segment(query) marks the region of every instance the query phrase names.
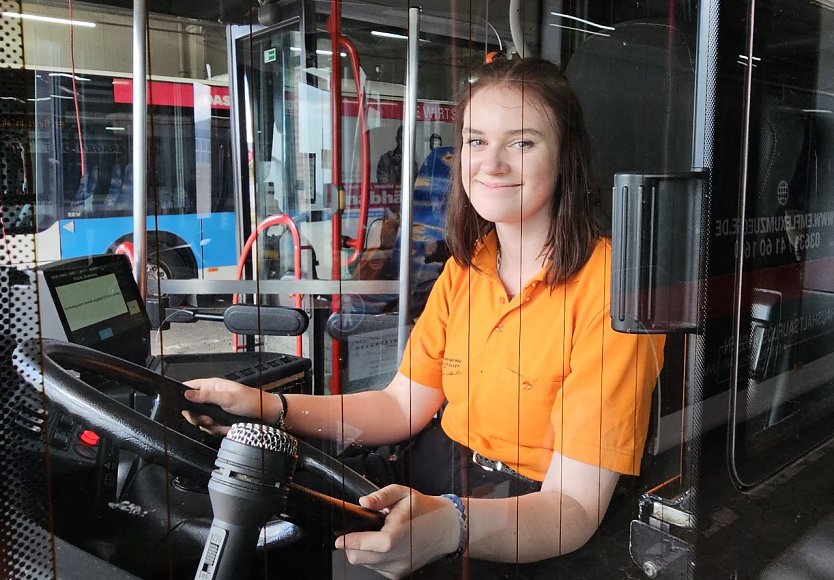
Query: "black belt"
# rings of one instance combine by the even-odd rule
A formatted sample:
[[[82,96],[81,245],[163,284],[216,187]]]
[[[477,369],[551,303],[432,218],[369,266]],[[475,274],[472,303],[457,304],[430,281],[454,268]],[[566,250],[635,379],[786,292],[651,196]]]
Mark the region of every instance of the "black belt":
[[[523,482],[530,484],[540,485],[542,483],[525,476],[504,464],[502,461],[495,461],[485,457],[476,451],[473,451],[472,460],[475,464],[488,471],[493,471],[505,474],[515,478]]]

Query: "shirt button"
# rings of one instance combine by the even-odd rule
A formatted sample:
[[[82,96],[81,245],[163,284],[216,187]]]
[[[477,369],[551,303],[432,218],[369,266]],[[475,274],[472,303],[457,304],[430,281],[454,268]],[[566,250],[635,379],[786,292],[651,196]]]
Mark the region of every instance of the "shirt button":
[[[522,389],[527,391],[532,390],[533,386],[529,381],[524,381],[522,384]]]
[[[506,303],[506,299],[503,297],[502,296],[499,300],[499,301],[501,304],[505,304]]]
[[[498,332],[502,332],[503,328],[503,324],[499,324],[495,327],[495,331]]]

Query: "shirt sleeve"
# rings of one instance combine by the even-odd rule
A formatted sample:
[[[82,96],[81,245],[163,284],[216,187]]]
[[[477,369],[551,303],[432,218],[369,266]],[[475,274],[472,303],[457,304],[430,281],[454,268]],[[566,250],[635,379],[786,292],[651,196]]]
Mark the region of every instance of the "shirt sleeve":
[[[647,434],[652,393],[663,361],[664,335],[623,334],[612,330],[606,308],[593,317],[589,325],[578,332],[571,350],[570,367],[552,411],[555,450],[574,459],[624,474],[638,475]]]
[[[399,370],[404,375],[423,385],[435,388],[442,388],[442,368],[446,344],[446,331],[450,308],[450,300],[452,284],[452,272],[455,268],[454,260],[450,259],[446,263],[440,276],[432,288],[424,310],[413,328],[404,350]]]

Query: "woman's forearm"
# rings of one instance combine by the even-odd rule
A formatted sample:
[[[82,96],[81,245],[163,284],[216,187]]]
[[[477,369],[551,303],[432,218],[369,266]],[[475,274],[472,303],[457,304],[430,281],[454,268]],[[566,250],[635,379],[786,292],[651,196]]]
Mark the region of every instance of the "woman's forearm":
[[[542,491],[524,496],[500,499],[470,499],[468,508],[469,546],[468,555],[473,558],[504,562],[531,562],[568,553],[577,549],[586,543],[598,528],[598,519],[588,514],[576,500],[558,491]]]
[[[398,442],[408,439],[426,426],[442,401],[442,392],[419,385],[412,385],[406,377],[398,374],[389,386],[383,390],[331,396],[286,395],[288,409],[284,422],[289,431],[302,436],[314,436],[347,443],[359,443],[371,446]],[[411,397],[412,389],[424,393],[428,391],[430,399],[437,392],[438,398],[436,402],[417,395]],[[277,419],[280,404],[276,398],[272,403],[274,409],[269,413]]]
[[[376,445],[393,442],[408,438],[408,432],[400,433],[409,422],[402,416],[399,407],[395,401],[383,391],[369,391],[339,396],[287,395],[288,413],[285,419],[285,426],[288,431],[303,436],[312,436],[350,443],[359,443],[367,445]]]

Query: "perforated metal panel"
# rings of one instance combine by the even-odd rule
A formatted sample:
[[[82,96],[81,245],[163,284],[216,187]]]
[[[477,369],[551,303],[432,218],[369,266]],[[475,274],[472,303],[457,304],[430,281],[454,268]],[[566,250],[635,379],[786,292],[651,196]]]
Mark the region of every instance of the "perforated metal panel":
[[[38,335],[38,319],[34,290],[18,272],[18,267],[35,262],[34,235],[14,231],[20,207],[26,204],[34,208],[34,192],[27,190],[24,178],[25,152],[22,148],[27,139],[27,118],[25,112],[27,92],[22,76],[3,74],[2,97],[0,101],[0,220],[2,227],[0,242],[0,462],[0,577],[12,579],[55,578],[46,481],[46,456],[41,422],[44,418],[40,394],[23,382],[12,365],[12,352],[22,340]],[[0,17],[0,68],[5,74],[23,67],[23,35],[20,20]],[[20,3],[0,0],[0,11],[22,12]]]

